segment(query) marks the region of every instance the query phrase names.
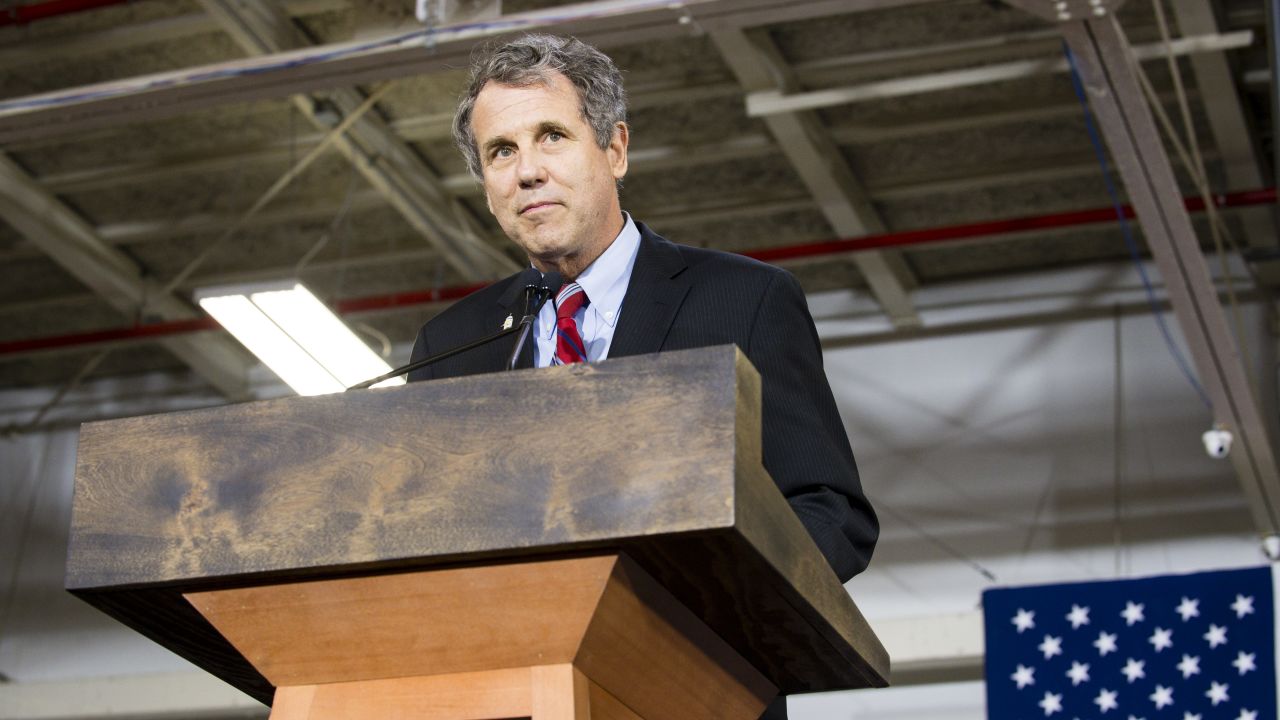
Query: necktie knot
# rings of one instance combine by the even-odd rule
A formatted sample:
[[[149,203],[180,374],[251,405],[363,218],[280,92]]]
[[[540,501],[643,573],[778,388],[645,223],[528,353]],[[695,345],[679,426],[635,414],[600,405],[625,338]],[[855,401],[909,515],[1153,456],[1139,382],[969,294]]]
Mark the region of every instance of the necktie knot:
[[[579,309],[587,305],[587,296],[581,286],[576,283],[569,283],[560,290],[556,299],[557,319],[573,318]]]
[[[587,357],[583,340],[575,318],[576,313],[589,302],[584,290],[576,283],[570,283],[562,288],[556,298],[556,352],[551,364],[569,364],[587,361]]]

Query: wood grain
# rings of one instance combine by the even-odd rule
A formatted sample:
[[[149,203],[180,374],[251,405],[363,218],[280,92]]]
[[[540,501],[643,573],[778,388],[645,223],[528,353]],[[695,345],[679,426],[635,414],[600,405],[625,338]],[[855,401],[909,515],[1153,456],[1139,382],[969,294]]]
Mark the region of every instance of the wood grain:
[[[529,667],[481,672],[450,674],[431,677],[413,677],[279,688],[269,720],[394,720],[414,718],[430,718],[434,720],[492,720],[496,718],[530,717],[533,710]]]
[[[531,720],[592,720],[593,713],[590,705],[589,682],[583,673],[570,663],[531,667]]]
[[[268,703],[273,688],[180,597],[184,593],[267,584],[383,574],[434,567],[623,550],[786,693],[884,684],[888,671],[882,648],[838,583],[799,523],[759,464],[759,377],[734,348],[708,348],[576,366],[463,378],[337,396],[283,399],[208,410],[88,424],[81,434],[67,579],[70,590],[176,652]],[[564,434],[551,419],[570,411],[580,418],[577,432]]]
[[[272,683],[278,686],[330,683],[383,678],[441,674],[571,662],[577,654],[617,563],[616,555],[442,569],[368,577],[281,584],[194,593],[186,597]]]
[[[187,598],[269,680],[279,686],[319,687],[308,700],[315,718],[339,717],[327,709],[330,689],[342,685],[341,702],[350,705],[373,693],[411,705],[419,684],[369,684],[373,681],[426,676],[463,678],[464,673],[530,666],[532,716],[549,720],[588,718],[588,678],[645,720],[681,720],[685,718],[756,719],[777,689],[659,584],[624,555],[612,554],[561,560],[542,560],[346,579],[312,581],[193,593]]]
[[[736,421],[733,355],[722,351],[719,358],[691,353],[473,377],[346,394],[265,401],[214,409],[86,424],[81,434],[67,583],[76,589],[130,583],[195,580],[217,575],[318,571],[337,563],[378,565],[446,554],[457,555],[730,526],[733,510],[723,502],[733,484]],[[578,430],[564,432],[559,417],[578,417]]]
[[[533,720],[643,720],[638,715],[570,664],[553,665],[439,676],[287,687],[277,690],[270,717],[274,720],[394,720],[429,717],[433,720],[493,720],[497,718],[529,718]]]
[[[589,681],[588,690],[591,713],[591,720],[643,720],[642,718],[611,694],[606,691],[597,684]]]
[[[307,686],[283,687],[276,689],[269,720],[310,720],[317,687],[313,685]]]
[[[777,693],[777,688],[643,570],[621,554],[574,662],[594,681],[646,720],[680,720],[684,718],[740,718],[754,720]]]

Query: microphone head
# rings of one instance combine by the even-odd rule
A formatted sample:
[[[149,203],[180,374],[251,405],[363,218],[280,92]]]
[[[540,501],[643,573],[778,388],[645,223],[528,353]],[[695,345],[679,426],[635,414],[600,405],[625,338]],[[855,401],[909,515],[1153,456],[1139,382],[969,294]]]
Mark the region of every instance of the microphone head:
[[[529,267],[520,273],[516,282],[527,290],[534,290],[540,288],[542,280],[542,274],[535,268]]]
[[[541,289],[545,290],[550,297],[556,295],[564,283],[563,279],[560,273],[553,271],[543,275],[542,280]]]

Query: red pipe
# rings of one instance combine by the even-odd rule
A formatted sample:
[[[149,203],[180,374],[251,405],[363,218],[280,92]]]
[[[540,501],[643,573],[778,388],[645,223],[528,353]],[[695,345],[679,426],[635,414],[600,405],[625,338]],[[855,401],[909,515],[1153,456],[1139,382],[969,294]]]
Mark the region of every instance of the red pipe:
[[[830,254],[919,245],[1036,230],[1066,227],[1115,221],[1116,210],[1109,206],[1085,210],[900,232],[750,251],[742,254],[762,261],[771,262]],[[1243,207],[1277,202],[1275,187],[1215,196],[1216,207]],[[1201,212],[1206,208],[1202,198],[1184,198],[1184,205],[1190,212]],[[1122,209],[1125,217],[1131,219],[1135,216],[1133,208],[1126,204]]]
[[[773,262],[833,254],[932,244],[1036,230],[1086,225],[1115,220],[1115,210],[1112,206],[1085,210],[908,231],[748,251],[741,254],[761,261]],[[156,338],[217,329],[219,325],[210,317],[204,317],[59,336],[0,342],[0,356],[69,347],[147,338]],[[337,314],[344,315],[458,299],[485,287],[487,282],[436,289],[341,300],[334,303]],[[1274,204],[1277,196],[1275,187],[1215,196],[1214,205],[1223,208]],[[1186,198],[1183,203],[1190,212],[1204,211],[1205,203],[1199,198]],[[1134,218],[1132,206],[1122,206],[1125,217]]]
[[[94,9],[129,2],[129,0],[49,0],[45,2],[26,4],[0,10],[0,26],[15,25],[24,25],[35,21]]]

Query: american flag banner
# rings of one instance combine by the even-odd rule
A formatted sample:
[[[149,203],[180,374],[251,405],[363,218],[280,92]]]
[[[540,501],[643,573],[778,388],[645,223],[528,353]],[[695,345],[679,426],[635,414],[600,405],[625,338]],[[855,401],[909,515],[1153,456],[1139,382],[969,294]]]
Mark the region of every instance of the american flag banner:
[[[1277,716],[1273,587],[1270,567],[1138,579],[994,589],[984,592],[987,706],[989,720],[1086,720],[1274,720]]]

